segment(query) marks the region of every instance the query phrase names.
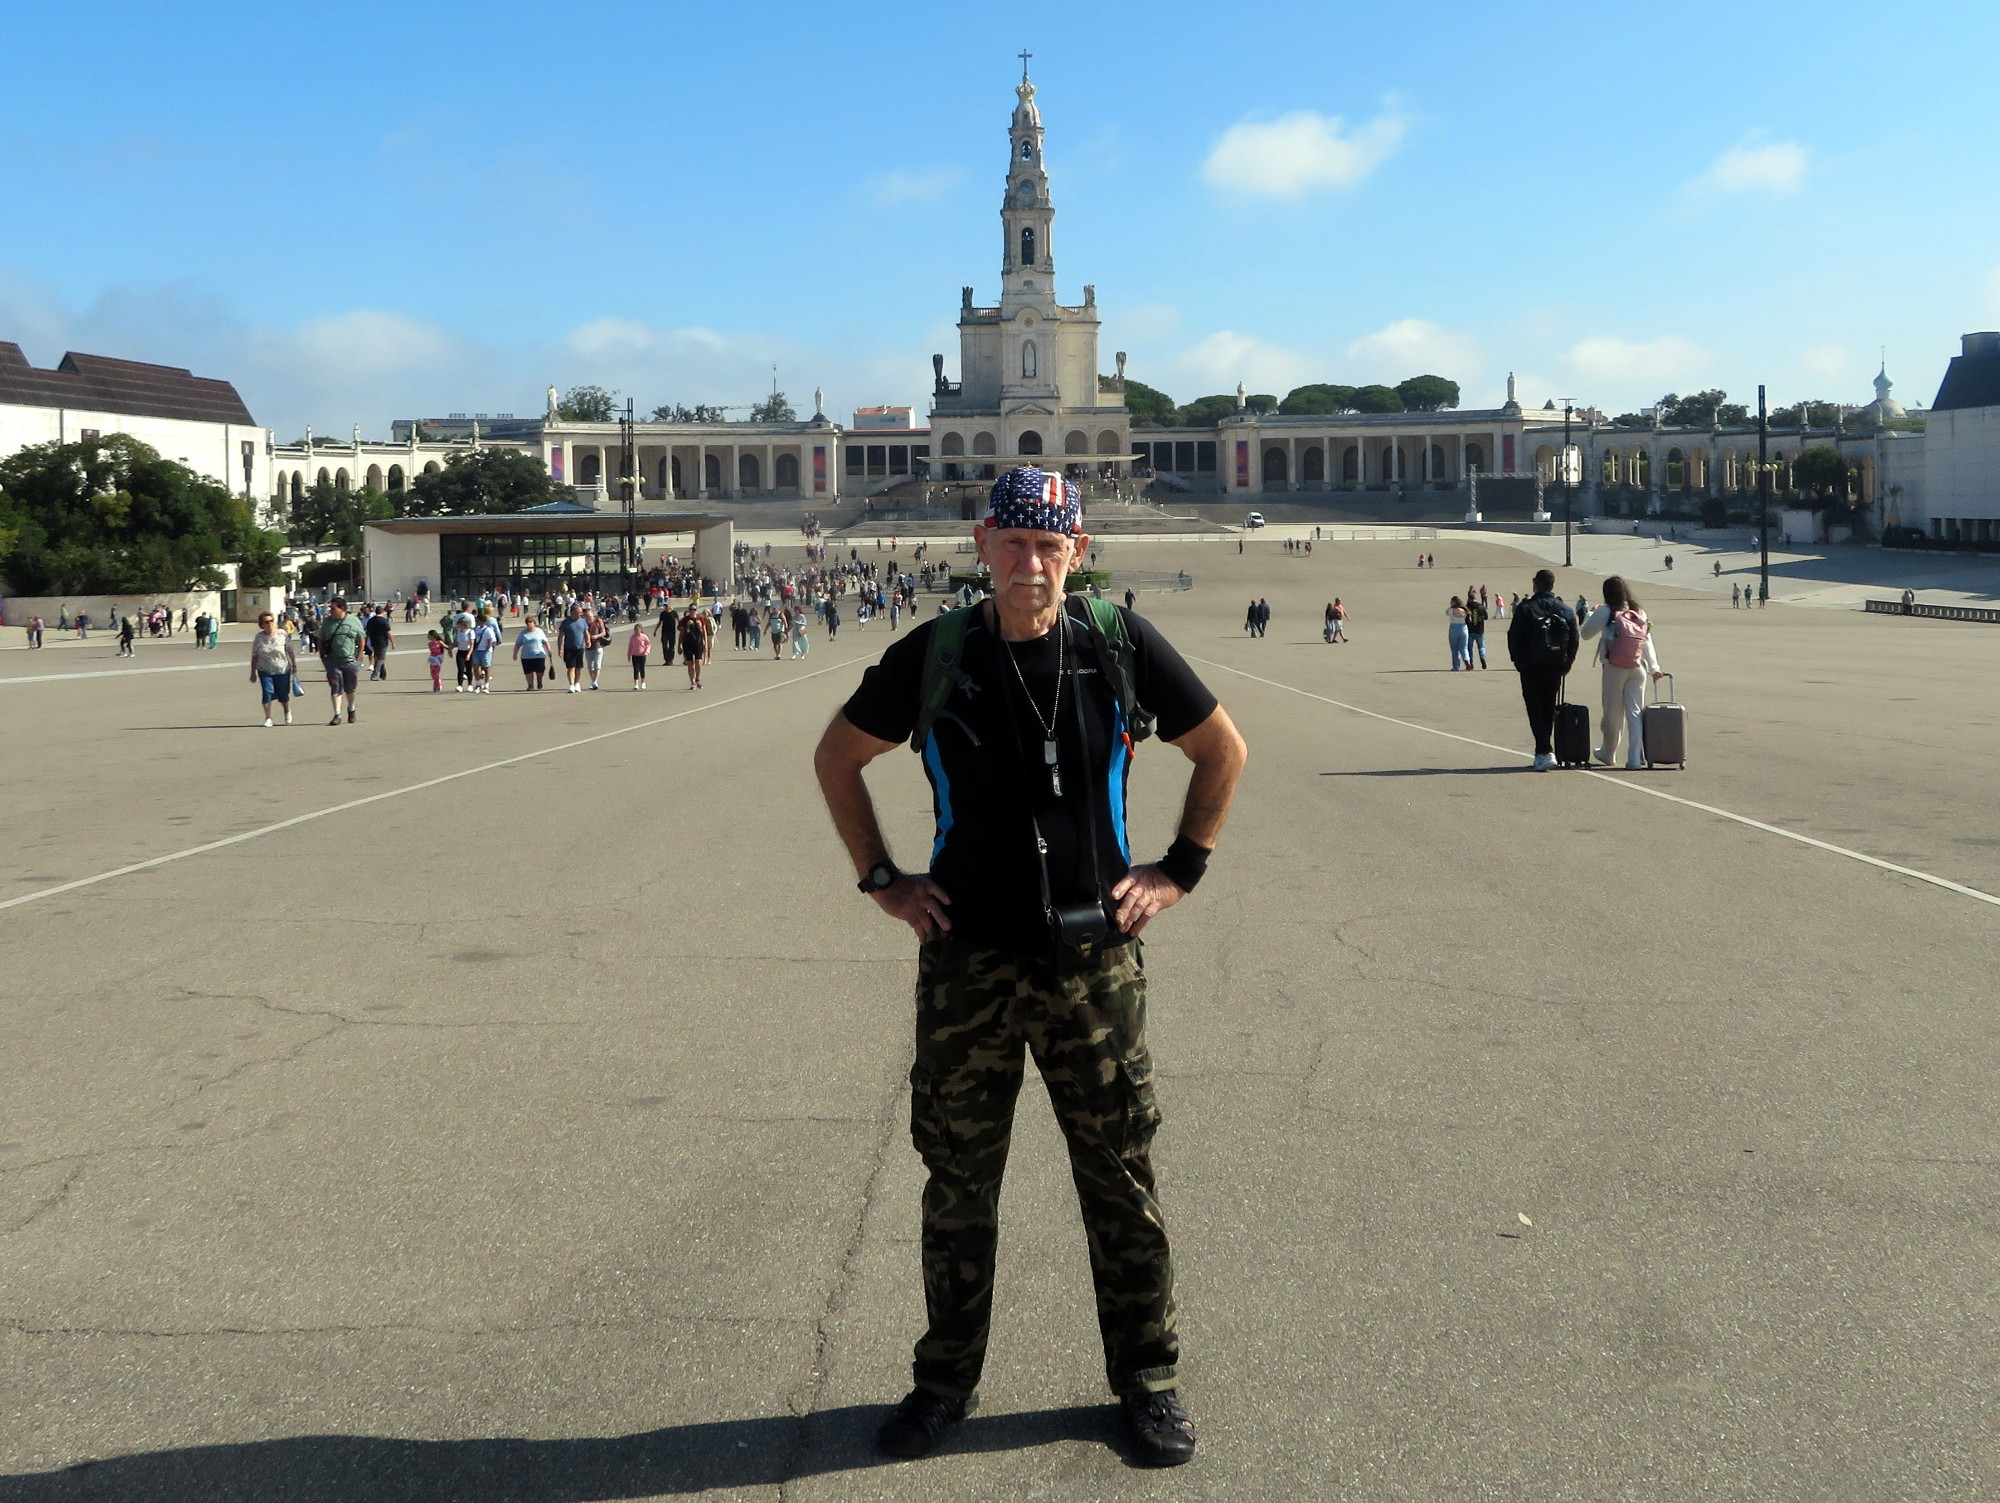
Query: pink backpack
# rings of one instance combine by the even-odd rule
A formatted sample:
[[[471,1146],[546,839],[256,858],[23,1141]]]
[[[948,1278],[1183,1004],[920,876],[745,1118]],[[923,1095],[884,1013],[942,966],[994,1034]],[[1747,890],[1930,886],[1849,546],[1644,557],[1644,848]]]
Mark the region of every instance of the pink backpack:
[[[1608,665],[1623,669],[1636,668],[1640,665],[1648,632],[1648,622],[1637,612],[1628,608],[1613,612],[1606,638],[1605,660]]]

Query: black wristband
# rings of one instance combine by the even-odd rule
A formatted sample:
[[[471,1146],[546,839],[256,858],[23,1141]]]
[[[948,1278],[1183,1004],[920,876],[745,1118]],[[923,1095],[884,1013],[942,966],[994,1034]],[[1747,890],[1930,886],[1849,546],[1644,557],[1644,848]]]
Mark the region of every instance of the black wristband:
[[[1210,852],[1184,835],[1176,837],[1166,853],[1156,864],[1157,869],[1185,892],[1192,892],[1204,875]]]

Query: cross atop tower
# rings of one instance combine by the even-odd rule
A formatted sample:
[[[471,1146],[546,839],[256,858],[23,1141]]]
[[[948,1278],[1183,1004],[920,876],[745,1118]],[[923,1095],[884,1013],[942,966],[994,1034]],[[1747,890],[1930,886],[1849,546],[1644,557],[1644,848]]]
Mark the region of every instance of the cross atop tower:
[[[1027,82],[1029,78],[1028,62],[1032,55],[1030,51],[1024,49],[1019,55],[1023,63],[1023,83]]]

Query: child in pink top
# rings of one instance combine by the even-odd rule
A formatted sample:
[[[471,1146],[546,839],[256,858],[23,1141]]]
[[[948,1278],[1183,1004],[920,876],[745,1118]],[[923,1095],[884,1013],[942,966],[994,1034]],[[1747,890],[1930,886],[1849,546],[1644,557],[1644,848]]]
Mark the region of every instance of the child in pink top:
[[[637,625],[628,640],[628,652],[634,681],[632,686],[635,691],[646,688],[646,664],[652,641],[642,625]]]
[[[439,632],[432,629],[428,634],[427,648],[429,671],[434,692],[441,692],[441,674],[445,645]]]

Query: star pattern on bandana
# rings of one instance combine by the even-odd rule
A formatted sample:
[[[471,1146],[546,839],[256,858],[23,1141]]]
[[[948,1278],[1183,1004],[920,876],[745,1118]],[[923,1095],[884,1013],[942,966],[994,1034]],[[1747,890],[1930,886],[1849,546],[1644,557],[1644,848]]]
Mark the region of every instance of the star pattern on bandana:
[[[1002,474],[990,489],[986,525],[999,529],[1027,529],[1068,535],[1081,533],[1083,517],[1079,489],[1064,476],[1031,467],[1019,467]]]

